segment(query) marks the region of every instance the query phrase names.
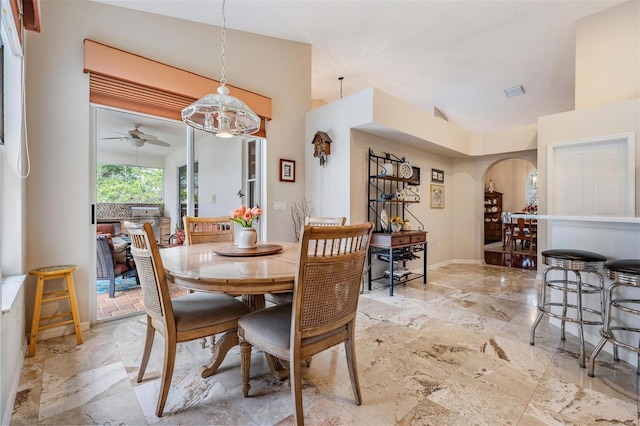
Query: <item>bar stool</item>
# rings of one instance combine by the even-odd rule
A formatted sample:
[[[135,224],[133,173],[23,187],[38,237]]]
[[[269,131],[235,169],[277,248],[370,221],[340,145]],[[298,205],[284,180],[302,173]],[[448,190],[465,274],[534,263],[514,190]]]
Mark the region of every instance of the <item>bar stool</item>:
[[[583,325],[603,325],[602,319],[604,306],[604,278],[598,271],[602,269],[607,258],[597,253],[582,250],[564,249],[556,249],[542,252],[543,263],[550,266],[543,272],[541,292],[538,307],[539,312],[532,326],[530,334],[530,345],[534,345],[535,330],[544,315],[561,320],[561,339],[565,341],[565,325],[567,321],[577,324],[580,341],[580,348],[579,361],[580,367],[585,368],[585,347]],[[583,295],[600,294],[600,311],[583,306]],[[562,292],[562,302],[547,302],[547,292],[551,290],[558,290]],[[591,272],[598,278],[598,283],[582,282],[581,272]],[[548,274],[553,271],[563,271],[562,279],[548,280]],[[582,316],[586,312],[597,315],[599,319],[587,320]],[[576,294],[576,304],[569,303],[568,298],[569,293]],[[562,308],[561,313],[556,313],[551,310],[555,307]],[[568,309],[575,310],[575,315],[568,315]],[[570,279],[569,272],[573,273],[575,279]]]
[[[37,286],[35,298],[31,331],[28,353],[28,357],[34,356],[36,347],[37,335],[39,331],[61,325],[73,324],[74,326],[77,344],[83,344],[82,332],[79,319],[77,303],[73,279],[72,272],[78,269],[78,265],[58,265],[34,269],[28,273],[37,277]],[[70,311],[56,314],[40,318],[42,304],[65,299],[69,300]],[[65,278],[67,288],[63,290],[44,293],[44,285],[46,280],[56,279]],[[40,320],[50,321],[44,325],[40,325]],[[60,318],[66,318],[68,319],[57,320]]]
[[[614,331],[621,331],[633,333],[640,333],[640,327],[630,327],[623,325],[611,326],[612,310],[616,309],[620,313],[625,312],[631,315],[635,315],[640,316],[640,294],[634,298],[620,296],[614,299],[614,292],[619,289],[628,288],[640,289],[640,259],[623,259],[610,261],[605,264],[606,269],[609,277],[613,282],[608,289],[608,293],[604,324],[600,331],[602,338],[591,354],[588,371],[589,377],[594,377],[595,360],[598,354],[607,342],[613,343],[613,353],[615,361],[619,361],[618,352],[618,346],[638,353],[638,360],[637,375],[640,375],[640,348],[621,341],[622,336],[615,337]],[[629,323],[634,324],[639,324],[640,319],[633,320],[629,317],[626,321],[622,321],[622,324]],[[616,319],[620,320],[619,315]]]

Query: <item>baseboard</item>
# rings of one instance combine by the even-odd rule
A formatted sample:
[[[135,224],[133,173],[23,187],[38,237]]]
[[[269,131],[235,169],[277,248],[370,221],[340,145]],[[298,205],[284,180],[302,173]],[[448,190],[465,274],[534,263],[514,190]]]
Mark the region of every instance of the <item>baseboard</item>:
[[[466,259],[455,259],[450,262],[450,263],[455,264],[471,264],[480,265],[484,264],[484,260]]]

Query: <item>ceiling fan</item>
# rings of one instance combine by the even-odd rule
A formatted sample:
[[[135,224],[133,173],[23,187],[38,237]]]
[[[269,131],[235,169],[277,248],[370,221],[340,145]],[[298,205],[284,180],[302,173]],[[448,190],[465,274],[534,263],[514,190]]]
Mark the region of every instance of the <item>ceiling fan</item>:
[[[142,147],[146,143],[147,143],[159,146],[166,147],[172,146],[169,143],[159,140],[156,136],[144,133],[140,129],[139,131],[140,124],[135,124],[133,130],[129,130],[127,134],[123,134],[123,136],[102,138],[103,140],[116,139],[120,140],[127,141],[134,147],[138,148]]]

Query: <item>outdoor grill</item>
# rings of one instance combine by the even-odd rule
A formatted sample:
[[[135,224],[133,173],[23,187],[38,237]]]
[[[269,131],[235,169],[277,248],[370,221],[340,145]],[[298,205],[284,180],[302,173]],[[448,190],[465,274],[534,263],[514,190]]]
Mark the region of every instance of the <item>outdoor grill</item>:
[[[157,243],[160,239],[160,209],[157,207],[131,207],[131,213],[132,221],[136,223],[150,223],[153,229]]]

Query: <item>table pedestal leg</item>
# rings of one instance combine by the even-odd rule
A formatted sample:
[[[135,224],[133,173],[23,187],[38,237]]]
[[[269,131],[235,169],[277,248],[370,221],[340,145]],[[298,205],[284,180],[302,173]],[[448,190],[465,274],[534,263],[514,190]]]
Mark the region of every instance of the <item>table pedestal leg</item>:
[[[239,340],[238,339],[237,330],[227,332],[219,339],[215,343],[211,360],[205,369],[201,372],[201,377],[205,378],[214,374],[224,359],[228,351],[235,346],[238,345]]]

